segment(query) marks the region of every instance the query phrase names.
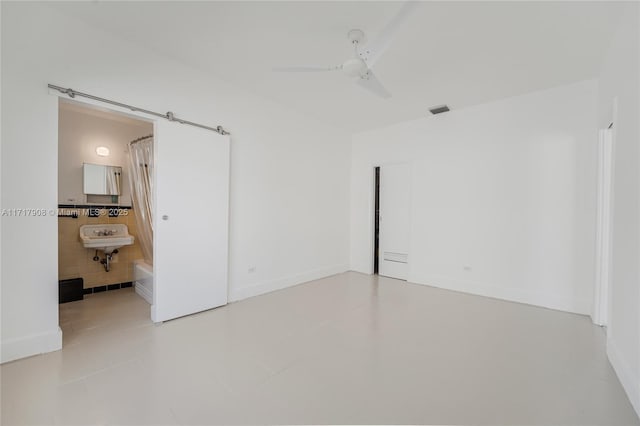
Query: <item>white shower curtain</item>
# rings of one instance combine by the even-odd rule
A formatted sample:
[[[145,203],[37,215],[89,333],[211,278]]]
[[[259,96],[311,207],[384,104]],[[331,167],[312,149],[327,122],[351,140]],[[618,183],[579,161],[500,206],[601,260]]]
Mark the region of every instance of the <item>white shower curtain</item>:
[[[140,244],[146,263],[153,264],[153,207],[152,203],[153,185],[153,136],[151,135],[146,137],[132,141],[129,145],[130,168],[129,179],[131,192],[132,204],[136,217],[136,222],[138,234],[137,237]]]
[[[121,168],[116,166],[105,166],[106,180],[106,194],[113,195],[120,195],[121,193],[120,182]]]

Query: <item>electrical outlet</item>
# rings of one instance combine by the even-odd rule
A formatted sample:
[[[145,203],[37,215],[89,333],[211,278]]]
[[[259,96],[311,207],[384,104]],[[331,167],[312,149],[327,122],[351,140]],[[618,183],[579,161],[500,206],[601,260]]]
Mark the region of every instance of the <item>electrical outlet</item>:
[[[256,267],[255,266],[251,266],[248,268],[248,272],[250,273],[254,273],[256,271]]]
[[[472,267],[467,265],[468,266],[464,266],[463,269],[468,272],[470,272],[472,269]]]

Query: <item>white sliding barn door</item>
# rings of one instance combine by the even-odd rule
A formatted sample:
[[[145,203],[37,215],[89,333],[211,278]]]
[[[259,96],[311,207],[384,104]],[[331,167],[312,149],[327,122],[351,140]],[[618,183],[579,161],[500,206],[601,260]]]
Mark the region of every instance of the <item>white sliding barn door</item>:
[[[155,131],[155,161],[154,250],[154,283],[152,317],[153,322],[165,321],[227,304],[229,196],[230,138],[211,131],[169,121],[157,121]]]
[[[408,276],[410,217],[410,169],[408,164],[394,164],[380,167],[380,192],[379,243],[379,275],[406,280]]]

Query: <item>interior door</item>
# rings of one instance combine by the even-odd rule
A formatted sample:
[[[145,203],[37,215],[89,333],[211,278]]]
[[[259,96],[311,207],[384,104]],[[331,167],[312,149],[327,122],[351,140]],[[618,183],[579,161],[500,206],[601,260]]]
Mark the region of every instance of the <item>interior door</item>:
[[[408,277],[410,217],[410,169],[408,164],[383,165],[380,169],[380,190],[379,199],[380,203],[379,224],[379,275],[406,280]]]
[[[165,321],[227,304],[229,195],[230,138],[208,130],[168,121],[157,121],[155,131],[155,153],[154,258],[154,287],[151,314],[153,322]]]

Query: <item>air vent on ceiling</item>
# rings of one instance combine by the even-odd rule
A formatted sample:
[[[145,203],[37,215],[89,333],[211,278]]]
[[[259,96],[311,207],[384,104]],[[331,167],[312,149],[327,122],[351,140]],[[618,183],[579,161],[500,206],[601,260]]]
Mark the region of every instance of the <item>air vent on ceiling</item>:
[[[429,109],[430,112],[434,115],[450,111],[449,107],[446,105],[440,105],[442,106],[437,106]]]

